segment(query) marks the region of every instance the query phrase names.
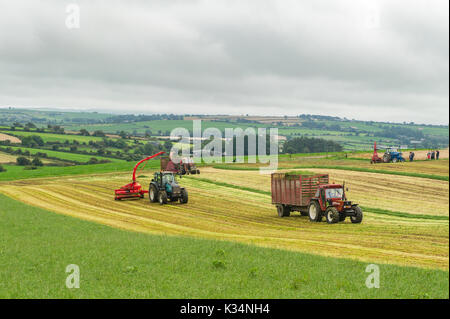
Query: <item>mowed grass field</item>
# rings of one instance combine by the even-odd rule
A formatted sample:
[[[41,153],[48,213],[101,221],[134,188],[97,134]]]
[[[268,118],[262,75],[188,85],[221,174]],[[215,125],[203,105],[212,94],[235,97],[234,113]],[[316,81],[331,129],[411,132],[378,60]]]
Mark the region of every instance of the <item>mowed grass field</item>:
[[[343,183],[349,188],[347,195],[349,199],[364,206],[408,213],[409,214],[420,214],[444,216],[449,216],[449,207],[448,203],[449,189],[449,183],[445,181],[436,180],[406,176],[395,176],[387,174],[383,174],[333,169],[329,169],[307,168],[308,172],[319,174],[330,174],[330,182]],[[265,174],[261,174],[257,171],[224,170],[211,168],[206,168],[202,170],[208,174],[208,179],[219,182],[270,192],[270,175]],[[290,170],[280,170],[280,172],[291,171],[297,171],[292,169]]]
[[[3,152],[0,152],[0,164],[8,163],[12,163],[16,161],[16,157],[18,156],[14,156]]]
[[[327,256],[352,259],[360,261],[413,266],[449,270],[448,182],[412,177],[404,177],[356,172],[350,176],[338,175],[354,173],[345,171],[330,171],[331,179],[346,180],[350,190],[349,195],[351,199],[371,208],[366,214],[362,224],[354,225],[348,221],[335,225],[309,222],[308,218],[295,215],[289,218],[279,218],[268,194],[270,177],[254,171],[235,171],[204,168],[201,175],[182,178],[179,182],[189,190],[190,199],[188,205],[172,204],[161,206],[146,200],[114,201],[112,190],[130,181],[130,173],[121,173],[98,175],[28,180],[0,183],[0,192],[14,199],[55,212],[105,224],[124,229],[155,234],[165,234],[224,240]],[[386,209],[406,213],[407,217],[379,214],[375,209]],[[143,178],[140,183],[147,186],[149,179]],[[430,200],[420,200],[421,195]],[[238,187],[248,187],[247,191]],[[423,190],[431,188],[428,193]]]
[[[125,231],[53,213],[15,201],[0,194],[0,231],[2,238],[0,245],[0,298],[225,298],[449,298],[449,279],[447,271],[385,265],[380,265],[380,289],[368,289],[365,284],[368,275],[366,271],[367,263],[350,260],[324,257],[283,250],[269,249],[229,242],[171,236],[158,236]],[[80,289],[68,289],[65,285],[68,274],[65,268],[70,264],[77,264],[80,270]]]
[[[448,181],[449,171],[449,159],[441,159],[438,161],[419,161],[399,163],[390,163],[370,164],[370,159],[361,158],[355,159],[349,158],[347,159],[331,155],[327,159],[326,155],[304,156],[299,156],[295,155],[290,158],[286,156],[280,157],[278,164],[279,169],[301,169],[318,168],[335,169],[373,172],[384,173],[395,175],[416,176],[441,178]],[[213,166],[231,170],[233,169],[240,170],[258,170],[259,164],[237,164],[230,165],[218,164]]]

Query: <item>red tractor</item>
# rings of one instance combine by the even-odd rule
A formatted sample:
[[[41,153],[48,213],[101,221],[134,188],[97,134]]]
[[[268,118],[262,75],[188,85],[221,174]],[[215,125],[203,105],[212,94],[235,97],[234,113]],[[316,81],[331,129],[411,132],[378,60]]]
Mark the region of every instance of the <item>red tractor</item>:
[[[358,204],[354,204],[350,201],[348,201],[345,192],[344,186],[339,184],[328,184],[319,186],[314,197],[310,201],[308,209],[308,214],[311,221],[316,222],[320,222],[324,215],[327,222],[331,224],[343,221],[349,216],[352,223],[361,223],[364,214]]]

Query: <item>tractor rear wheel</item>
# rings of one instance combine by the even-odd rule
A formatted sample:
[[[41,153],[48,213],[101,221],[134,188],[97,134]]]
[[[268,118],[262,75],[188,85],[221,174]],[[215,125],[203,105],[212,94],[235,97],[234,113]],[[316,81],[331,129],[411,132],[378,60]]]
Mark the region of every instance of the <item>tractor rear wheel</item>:
[[[156,202],[158,201],[157,190],[155,185],[151,184],[150,186],[149,193],[149,198],[150,202]]]
[[[290,208],[284,205],[277,205],[277,212],[279,217],[289,217],[290,215]]]
[[[182,189],[181,192],[180,203],[184,204],[188,203],[188,192],[184,189]]]
[[[167,197],[167,193],[164,191],[160,191],[159,194],[158,199],[160,204],[163,205],[163,204],[167,204],[168,199]]]
[[[309,206],[308,211],[309,218],[311,222],[321,222],[323,217],[319,203],[315,201],[312,201]]]
[[[339,221],[339,214],[338,210],[334,207],[328,207],[325,214],[326,214],[326,219],[327,223],[331,224],[338,223]]]
[[[358,206],[356,207],[355,208],[355,216],[351,216],[350,218],[352,223],[361,223],[363,218],[363,214],[362,209]]]

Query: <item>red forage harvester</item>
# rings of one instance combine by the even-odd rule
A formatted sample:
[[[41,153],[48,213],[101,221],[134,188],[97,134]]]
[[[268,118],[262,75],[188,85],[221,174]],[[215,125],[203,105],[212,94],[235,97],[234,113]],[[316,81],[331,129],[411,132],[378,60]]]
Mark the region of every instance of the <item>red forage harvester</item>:
[[[140,184],[136,180],[136,172],[138,167],[143,163],[149,160],[165,153],[162,151],[158,153],[141,160],[135,166],[133,170],[132,181],[131,183],[125,185],[120,188],[115,190],[115,200],[120,200],[124,198],[144,198],[144,194],[149,192],[148,190],[144,190]]]
[[[377,144],[378,143],[374,142],[374,150],[373,155],[371,159],[371,164],[377,163],[381,163],[383,162],[383,158],[379,157],[377,150],[378,150],[377,148]]]

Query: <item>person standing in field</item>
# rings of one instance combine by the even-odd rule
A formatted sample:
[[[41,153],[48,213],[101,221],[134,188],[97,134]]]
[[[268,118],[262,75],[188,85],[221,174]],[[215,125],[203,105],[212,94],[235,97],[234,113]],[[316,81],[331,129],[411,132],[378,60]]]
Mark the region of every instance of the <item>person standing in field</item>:
[[[439,150],[436,150],[436,160],[439,160],[440,152]]]
[[[434,160],[435,158],[435,151],[432,151],[431,156],[431,160]]]
[[[427,154],[427,159],[430,160],[431,158],[431,153],[429,150]]]

